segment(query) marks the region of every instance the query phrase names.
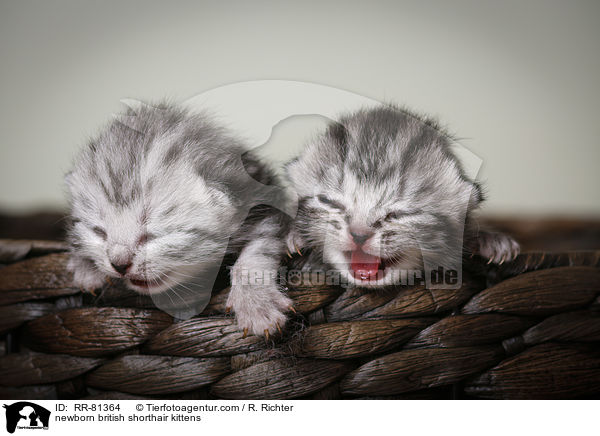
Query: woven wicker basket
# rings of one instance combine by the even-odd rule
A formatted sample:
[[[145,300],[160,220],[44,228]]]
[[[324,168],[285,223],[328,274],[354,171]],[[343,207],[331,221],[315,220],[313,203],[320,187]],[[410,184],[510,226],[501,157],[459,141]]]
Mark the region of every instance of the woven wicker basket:
[[[97,297],[75,289],[65,268],[67,255],[61,242],[0,240],[0,303],[0,396],[4,399],[115,399],[147,397],[172,399],[409,398],[600,398],[600,252],[557,254],[528,253],[501,267],[479,266],[479,270],[464,277],[462,288],[455,290],[428,290],[419,285],[377,293],[326,287],[288,289],[298,311],[281,338],[269,341],[251,336],[245,338],[235,327],[233,317],[223,314],[227,289],[215,294],[205,312],[189,320],[176,322],[145,298],[111,287]]]

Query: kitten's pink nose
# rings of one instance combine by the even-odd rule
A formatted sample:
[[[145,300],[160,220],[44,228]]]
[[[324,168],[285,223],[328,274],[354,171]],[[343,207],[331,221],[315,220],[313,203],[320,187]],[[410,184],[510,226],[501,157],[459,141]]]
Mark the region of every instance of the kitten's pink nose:
[[[368,239],[374,235],[374,232],[371,231],[367,229],[361,228],[359,229],[355,228],[351,228],[349,232],[353,239],[356,244],[361,245],[365,243]]]
[[[132,264],[131,262],[125,263],[117,263],[119,264],[113,263],[111,261],[111,265],[119,274],[124,275],[131,266]]]
[[[128,246],[123,244],[115,243],[109,247],[108,253],[107,253],[109,262],[115,271],[122,275],[124,275],[131,266],[133,261],[134,255]]]

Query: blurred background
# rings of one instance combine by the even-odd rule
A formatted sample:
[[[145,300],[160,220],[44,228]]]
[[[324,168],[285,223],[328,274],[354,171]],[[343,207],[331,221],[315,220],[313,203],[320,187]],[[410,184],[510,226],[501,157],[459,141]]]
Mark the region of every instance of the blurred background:
[[[55,220],[66,207],[62,178],[76,150],[123,106],[118,101],[127,98],[149,101],[169,97],[180,102],[218,86],[247,80],[278,79],[306,81],[337,87],[381,101],[394,101],[437,117],[464,145],[484,161],[479,176],[487,188],[488,200],[482,212],[497,226],[507,225],[526,239],[543,227],[547,233],[564,235],[560,243],[554,241],[549,247],[597,248],[600,211],[600,110],[600,1],[444,1],[304,2],[114,1],[1,1],[0,8],[0,237],[61,236]],[[281,141],[301,143],[310,132],[309,123],[288,123],[275,132]]]

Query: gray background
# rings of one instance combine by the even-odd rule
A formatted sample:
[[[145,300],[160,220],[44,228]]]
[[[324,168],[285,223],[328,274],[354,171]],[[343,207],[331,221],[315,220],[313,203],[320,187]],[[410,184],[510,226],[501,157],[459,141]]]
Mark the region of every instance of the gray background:
[[[132,98],[147,101],[167,96],[182,101],[219,85],[255,79],[291,79],[330,85],[380,100],[395,101],[434,115],[460,137],[462,143],[484,160],[480,175],[488,189],[487,213],[572,214],[600,214],[599,174],[600,138],[600,1],[515,1],[493,2],[469,1],[394,2],[275,2],[1,1],[0,8],[0,209],[17,212],[64,207],[62,174],[67,170],[74,152],[120,107],[119,99]],[[286,131],[283,125],[278,136],[298,141],[299,125]]]

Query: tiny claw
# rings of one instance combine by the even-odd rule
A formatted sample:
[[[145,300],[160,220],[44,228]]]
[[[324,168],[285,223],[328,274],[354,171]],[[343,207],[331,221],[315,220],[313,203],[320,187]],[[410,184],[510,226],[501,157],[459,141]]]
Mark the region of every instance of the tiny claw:
[[[90,289],[87,291],[95,297],[97,297],[97,295],[95,289]]]
[[[282,335],[282,331],[280,326],[277,322],[276,324],[277,330],[278,330],[280,335]]]
[[[243,330],[243,334],[242,338],[246,338],[248,334],[248,328],[244,328]]]
[[[301,256],[302,256],[302,253],[296,244],[297,243],[294,243],[294,247],[295,247],[297,253]]]
[[[286,249],[286,253],[289,258],[292,258],[293,257],[289,250],[290,249]]]
[[[499,263],[499,265],[501,265],[505,262],[506,258],[506,255],[504,255]]]
[[[288,308],[291,312],[296,313],[297,313],[294,307],[292,306],[288,306]]]
[[[487,263],[487,265],[491,264],[493,260],[493,257],[489,259]]]
[[[265,329],[264,332],[265,336],[265,340],[268,341],[269,339],[269,334],[268,329]]]
[[[231,307],[231,306],[225,308],[225,313],[228,314],[230,313],[232,308]]]

